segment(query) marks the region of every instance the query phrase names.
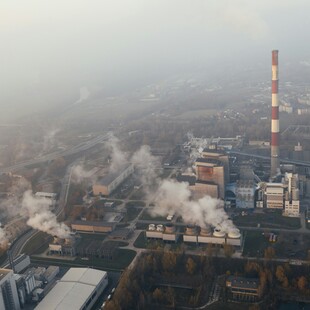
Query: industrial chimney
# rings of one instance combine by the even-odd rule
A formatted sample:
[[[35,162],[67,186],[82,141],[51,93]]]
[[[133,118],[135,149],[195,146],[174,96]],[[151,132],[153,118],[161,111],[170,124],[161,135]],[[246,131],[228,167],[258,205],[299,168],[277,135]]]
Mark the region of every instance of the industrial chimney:
[[[278,50],[273,50],[272,53],[272,102],[271,125],[271,177],[274,177],[277,173],[279,166],[279,112],[278,89]]]

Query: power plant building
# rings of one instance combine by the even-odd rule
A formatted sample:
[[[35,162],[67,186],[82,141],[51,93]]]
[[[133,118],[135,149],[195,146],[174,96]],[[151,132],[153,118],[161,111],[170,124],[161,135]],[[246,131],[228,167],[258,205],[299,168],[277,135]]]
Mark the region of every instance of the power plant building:
[[[206,182],[210,184],[210,186],[214,185],[215,183],[218,187],[218,197],[213,197],[215,198],[219,198],[224,199],[225,197],[225,171],[224,164],[220,161],[218,159],[208,158],[198,158],[195,163],[196,169],[197,180],[201,182]]]
[[[38,310],[58,310],[62,309],[71,310],[90,310],[96,302],[108,284],[108,276],[106,271],[87,268],[70,268],[68,272],[57,283],[53,288],[43,299],[35,309]]]
[[[92,186],[93,192],[95,196],[101,195],[108,196],[127,178],[132,174],[134,170],[134,166],[131,164],[124,164],[117,172],[109,173],[109,174],[105,176]]]
[[[20,309],[20,305],[18,295],[16,284],[14,277],[13,270],[9,269],[2,269],[1,267],[0,272],[0,309],[7,310],[18,310]]]

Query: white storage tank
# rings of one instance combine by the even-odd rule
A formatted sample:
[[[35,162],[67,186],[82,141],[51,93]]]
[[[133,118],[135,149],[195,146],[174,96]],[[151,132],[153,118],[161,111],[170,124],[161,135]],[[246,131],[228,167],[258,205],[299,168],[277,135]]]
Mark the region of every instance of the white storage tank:
[[[148,229],[148,230],[153,231],[157,230],[156,229],[156,228],[155,224],[149,224]]]
[[[224,238],[226,234],[225,233],[220,227],[216,227],[213,232],[213,236],[219,238]]]

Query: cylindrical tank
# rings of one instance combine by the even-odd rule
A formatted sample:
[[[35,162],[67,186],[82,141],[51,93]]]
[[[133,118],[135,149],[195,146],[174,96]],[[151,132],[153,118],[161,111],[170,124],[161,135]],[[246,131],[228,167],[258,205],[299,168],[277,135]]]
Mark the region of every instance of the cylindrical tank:
[[[209,226],[204,226],[206,227],[201,227],[200,234],[202,236],[210,236],[211,234],[211,227]]]
[[[175,228],[174,225],[170,224],[167,224],[165,227],[165,233],[174,233],[175,232]]]
[[[162,224],[158,224],[160,225],[157,225],[156,230],[161,232],[164,231],[164,226]]]
[[[225,232],[220,229],[222,228],[216,227],[213,232],[213,236],[216,237],[221,238],[225,237]]]
[[[236,228],[231,230],[228,232],[228,238],[235,239],[239,239],[241,236],[239,229]]]
[[[186,235],[196,235],[197,233],[197,227],[194,225],[187,225],[185,232]]]
[[[149,224],[148,228],[151,232],[152,231],[156,230],[156,228],[155,224]]]

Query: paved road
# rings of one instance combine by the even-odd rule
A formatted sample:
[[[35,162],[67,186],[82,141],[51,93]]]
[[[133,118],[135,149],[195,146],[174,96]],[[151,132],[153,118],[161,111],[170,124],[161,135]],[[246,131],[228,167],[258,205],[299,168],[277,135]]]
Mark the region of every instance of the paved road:
[[[97,144],[101,143],[108,140],[112,134],[108,133],[104,135],[101,135],[93,139],[86,142],[81,143],[67,150],[52,153],[44,155],[43,156],[26,161],[18,163],[14,165],[0,169],[0,173],[3,173],[14,172],[20,169],[28,166],[53,160],[59,157],[64,157],[78,153],[86,150],[91,148]]]

